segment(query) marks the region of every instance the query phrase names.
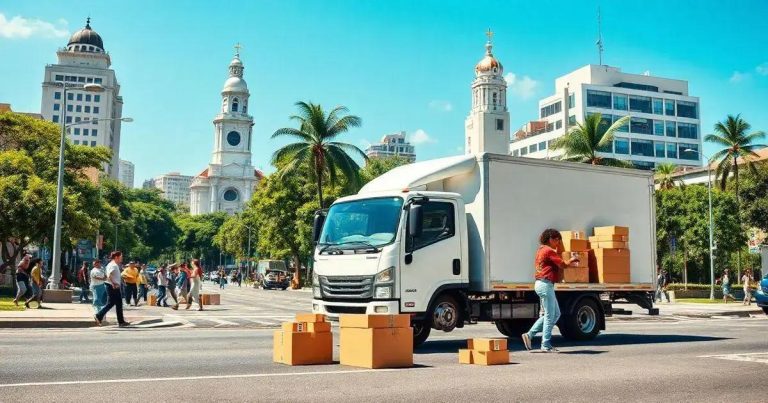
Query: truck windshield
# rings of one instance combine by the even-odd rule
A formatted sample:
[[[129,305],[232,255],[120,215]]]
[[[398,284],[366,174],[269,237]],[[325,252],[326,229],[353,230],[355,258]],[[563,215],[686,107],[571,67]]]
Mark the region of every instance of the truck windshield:
[[[368,246],[379,247],[393,242],[396,236],[403,203],[403,199],[399,197],[386,197],[351,201],[331,205],[319,241],[321,245],[333,245],[335,249],[354,249]]]

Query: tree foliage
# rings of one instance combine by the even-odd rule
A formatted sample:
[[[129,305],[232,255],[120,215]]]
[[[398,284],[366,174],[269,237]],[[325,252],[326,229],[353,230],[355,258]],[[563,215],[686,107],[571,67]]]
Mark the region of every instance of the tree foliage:
[[[209,267],[215,266],[218,262],[221,250],[216,247],[213,240],[228,217],[224,211],[215,213],[199,215],[177,214],[174,216],[174,220],[179,229],[179,235],[176,241],[175,249],[177,252],[176,259],[187,258],[197,258],[201,259],[203,265]]]
[[[398,156],[391,156],[387,157],[380,157],[368,159],[365,167],[361,169],[360,174],[362,185],[366,184],[381,175],[397,167],[408,164],[409,162],[407,158]]]
[[[754,165],[752,159],[758,157],[755,151],[767,146],[763,144],[754,143],[765,138],[764,132],[760,131],[749,133],[752,126],[739,115],[728,115],[724,122],[717,122],[714,127],[715,134],[706,135],[705,140],[723,148],[712,156],[711,160],[717,163],[716,175],[720,181],[721,189],[725,190],[730,174],[733,173],[736,184],[736,192],[738,198],[739,165],[738,159],[745,161],[750,170],[754,171]]]
[[[756,227],[768,233],[768,163],[761,163],[756,166],[755,171],[747,172],[742,178],[740,188],[742,216],[748,227]],[[734,187],[731,183],[729,189]]]
[[[602,165],[620,167],[632,167],[631,163],[613,158],[600,156],[599,152],[610,152],[613,146],[614,134],[618,129],[629,122],[630,116],[625,116],[611,124],[609,120],[604,120],[601,114],[597,113],[585,117],[584,123],[577,122],[575,126],[571,128],[567,134],[555,140],[552,145],[552,150],[564,150],[563,160],[586,163],[594,165]]]
[[[666,190],[674,188],[676,185],[676,183],[673,176],[677,169],[676,165],[672,163],[659,163],[656,168],[654,177],[656,182],[661,190]]]

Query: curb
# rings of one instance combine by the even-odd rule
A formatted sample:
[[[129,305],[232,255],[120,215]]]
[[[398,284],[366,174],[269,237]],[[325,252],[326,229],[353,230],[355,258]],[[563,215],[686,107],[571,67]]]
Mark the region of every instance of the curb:
[[[745,317],[749,317],[756,314],[764,314],[763,310],[751,310],[749,311],[718,311],[702,313],[685,313],[687,312],[676,313],[675,316],[680,316],[698,318],[710,318],[716,316],[726,316]]]
[[[85,328],[94,327],[96,323],[91,319],[71,319],[43,320],[32,318],[17,318],[19,319],[7,320],[0,320],[0,329],[5,328]]]

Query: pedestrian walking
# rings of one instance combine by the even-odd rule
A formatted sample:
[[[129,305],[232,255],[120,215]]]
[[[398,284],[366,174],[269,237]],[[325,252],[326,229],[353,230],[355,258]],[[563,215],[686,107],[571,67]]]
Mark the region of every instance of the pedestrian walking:
[[[157,278],[158,294],[156,306],[162,306],[167,307],[169,306],[166,301],[166,290],[168,286],[168,279],[166,273],[166,268],[165,263],[159,267],[156,276]]]
[[[243,276],[242,278],[242,273],[238,270],[236,273],[236,280],[238,284],[238,287],[240,287],[242,286],[242,282]]]
[[[187,263],[182,263],[178,270],[178,274],[176,282],[178,289],[178,299],[176,303],[171,309],[177,310],[179,305],[180,299],[184,297],[184,302],[186,303],[189,297],[188,293],[189,291],[189,282],[190,272],[186,264]]]
[[[176,291],[176,281],[178,277],[178,266],[175,264],[170,264],[167,269],[167,281],[168,283],[166,289],[167,294],[173,299],[175,305],[178,306],[178,299]]]
[[[751,291],[751,284],[752,278],[751,271],[748,267],[744,272],[741,279],[744,294],[743,305],[751,305],[751,298],[752,300]]]
[[[226,279],[226,273],[224,269],[222,267],[219,271],[219,281],[220,289],[224,289],[227,280]]]
[[[134,306],[138,306],[139,302],[138,297],[138,281],[139,273],[136,267],[134,262],[129,262],[128,266],[124,269],[121,275],[122,280],[125,284],[125,297],[126,305],[131,305],[131,298],[134,302]]]
[[[30,266],[32,266],[30,274],[30,280],[31,294],[32,294],[26,302],[25,306],[29,306],[30,302],[37,301],[37,307],[41,308],[43,283],[42,278],[42,260],[38,258],[30,261]]]
[[[724,303],[727,303],[729,298],[735,302],[735,297],[731,294],[731,290],[729,274],[729,270],[727,268],[723,274],[721,278],[721,283],[723,298]]]
[[[538,332],[542,332],[541,352],[554,352],[558,351],[551,345],[551,336],[552,330],[560,316],[560,311],[553,285],[559,281],[559,270],[566,267],[572,263],[578,261],[578,258],[571,258],[564,261],[556,250],[562,248],[562,237],[556,229],[547,229],[541,235],[539,240],[541,244],[536,254],[535,261],[535,280],[534,289],[540,300],[541,306],[544,311],[528,332],[521,336],[527,350],[531,350],[531,341]]]
[[[79,303],[90,303],[90,300],[88,299],[89,289],[90,289],[89,282],[90,275],[87,262],[83,262],[82,267],[78,270],[77,277],[78,285],[81,291],[80,290]]]
[[[189,276],[190,282],[190,290],[187,299],[187,305],[186,309],[190,308],[193,302],[193,300],[197,300],[199,307],[198,311],[203,311],[203,304],[199,294],[200,293],[201,281],[203,275],[203,271],[201,267],[198,259],[192,259],[192,268]]]
[[[26,254],[25,251],[21,260],[18,264],[15,272],[17,290],[16,295],[13,301],[16,306],[18,306],[18,302],[21,298],[23,301],[30,290],[29,283],[29,277],[27,271],[29,268],[31,256],[32,255]],[[24,304],[28,307],[26,303]]]
[[[108,303],[108,293],[106,279],[106,272],[102,266],[101,261],[97,259],[93,263],[93,267],[90,272],[90,285],[93,298],[92,303],[95,311],[98,312]]]
[[[139,295],[139,300],[144,299],[145,304],[147,302],[147,298],[149,281],[146,272],[146,264],[142,264],[139,270],[139,274],[137,278],[137,284]]]
[[[122,252],[118,251],[114,251],[110,255],[111,260],[106,269],[106,281],[108,293],[108,303],[98,312],[94,315],[94,319],[97,325],[101,326],[102,322],[109,310],[114,307],[116,311],[117,321],[120,327],[128,326],[130,323],[124,320],[122,302],[122,296],[120,293],[120,286],[121,280],[120,265],[122,262]]]
[[[667,276],[666,271],[657,266],[656,291],[654,298],[654,302],[663,302],[663,299],[666,298],[667,302],[670,303],[669,297],[666,291],[667,285]]]

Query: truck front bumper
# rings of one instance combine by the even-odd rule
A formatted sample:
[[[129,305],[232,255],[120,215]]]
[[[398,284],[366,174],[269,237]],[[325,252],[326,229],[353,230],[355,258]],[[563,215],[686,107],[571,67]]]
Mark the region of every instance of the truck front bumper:
[[[313,299],[312,302],[313,313],[317,313],[324,314],[333,319],[337,319],[340,314],[399,314],[399,300],[384,300],[361,303],[349,302],[335,302]]]

